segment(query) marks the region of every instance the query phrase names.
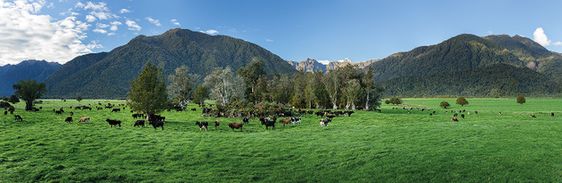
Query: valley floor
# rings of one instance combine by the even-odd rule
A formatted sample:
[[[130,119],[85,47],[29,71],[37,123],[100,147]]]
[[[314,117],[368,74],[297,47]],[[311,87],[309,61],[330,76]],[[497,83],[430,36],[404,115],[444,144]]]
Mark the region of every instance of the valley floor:
[[[52,112],[54,108],[112,102],[120,104],[124,101],[91,100],[75,101],[43,100],[41,112],[22,112],[23,104],[19,103],[16,112],[24,118],[24,122],[14,122],[13,116],[0,114],[0,182],[72,181],[91,182],[107,181],[112,182],[286,182],[562,182],[562,99],[540,98],[528,98],[526,104],[517,104],[514,99],[468,98],[470,105],[463,107],[454,104],[454,99],[404,99],[404,106],[383,105],[382,113],[358,112],[349,117],[337,117],[328,127],[320,128],[316,115],[305,116],[301,125],[283,127],[279,125],[275,130],[266,130],[257,119],[252,119],[242,132],[228,128],[227,123],[241,119],[219,119],[222,123],[220,129],[209,128],[209,132],[200,132],[194,121],[203,119],[200,110],[183,112],[164,112],[167,121],[163,130],[156,130],[151,127],[137,128],[131,126],[134,120],[128,110],[112,114],[108,109],[87,111],[74,110],[75,120],[80,116],[89,116],[94,120],[89,124],[65,123],[64,119],[68,114],[56,115]],[[466,118],[457,123],[451,122],[451,110],[467,110]],[[105,122],[105,118],[121,119],[126,123],[120,128],[112,128]],[[444,100],[454,105],[448,112],[437,107]],[[403,108],[430,108],[430,110],[404,110]],[[436,115],[428,115],[435,109]],[[550,116],[551,111],[555,113],[555,117]]]

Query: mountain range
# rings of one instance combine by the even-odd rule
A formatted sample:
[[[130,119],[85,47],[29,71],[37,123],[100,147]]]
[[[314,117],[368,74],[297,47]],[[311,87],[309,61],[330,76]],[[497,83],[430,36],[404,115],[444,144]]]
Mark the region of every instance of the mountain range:
[[[386,88],[387,95],[412,96],[464,95],[469,96],[496,96],[523,94],[532,95],[546,95],[559,93],[562,74],[562,57],[557,53],[551,52],[530,39],[519,36],[496,35],[483,37],[467,34],[456,36],[436,45],[418,47],[410,51],[397,53],[385,58],[370,65],[370,69],[373,69],[376,81]]]
[[[108,52],[95,53],[78,56],[62,66],[54,63],[26,61],[19,64],[0,67],[0,76],[7,79],[1,81],[1,95],[11,95],[11,84],[17,80],[26,79],[44,80],[47,85],[48,97],[125,98],[131,83],[146,63],[153,63],[162,68],[165,75],[171,74],[178,66],[185,65],[190,68],[190,72],[204,76],[217,67],[230,67],[235,70],[256,59],[264,61],[267,74],[291,74],[298,71],[311,72],[328,72],[333,69],[348,65],[373,70],[376,83],[384,88],[386,96],[509,96],[518,94],[533,95],[559,95],[562,84],[562,55],[548,50],[530,39],[521,36],[495,35],[481,37],[469,34],[458,35],[435,45],[421,46],[409,51],[396,53],[379,60],[371,60],[357,63],[347,59],[335,61],[320,61],[310,58],[300,62],[288,61],[255,44],[243,40],[221,35],[215,36],[183,29],[172,29],[160,35],[152,36],[138,36],[127,43]]]
[[[9,65],[0,66],[0,96],[8,96],[14,93],[12,86],[19,80],[34,80],[42,82],[49,76],[60,68],[62,66],[58,63],[54,62],[49,62],[42,60],[40,61],[36,60],[27,60],[15,65],[7,64]]]
[[[122,98],[126,96],[132,80],[139,74],[144,65],[150,62],[162,68],[165,75],[171,74],[175,68],[185,65],[189,68],[190,72],[204,76],[209,73],[215,68],[230,66],[234,71],[255,59],[264,61],[266,70],[271,74],[280,73],[290,74],[296,72],[285,60],[265,49],[255,44],[231,37],[219,35],[214,36],[185,29],[172,29],[160,35],[154,36],[138,36],[127,43],[106,53],[97,53],[80,56],[73,59],[46,80],[47,89],[49,97],[74,97],[79,96],[91,98]]]

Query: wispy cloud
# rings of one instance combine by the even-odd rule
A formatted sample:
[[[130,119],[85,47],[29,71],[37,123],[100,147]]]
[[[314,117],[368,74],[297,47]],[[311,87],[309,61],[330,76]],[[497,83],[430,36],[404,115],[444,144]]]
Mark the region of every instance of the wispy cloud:
[[[130,13],[130,10],[126,9],[122,9],[119,11],[121,14]]]
[[[181,26],[181,25],[178,21],[177,19],[171,19],[170,21],[173,25],[177,26]]]
[[[210,30],[201,31],[201,32],[211,35],[215,35],[219,34],[219,31],[218,31],[214,29],[208,29]]]
[[[150,17],[146,17],[146,20],[150,23],[156,26],[161,26],[161,24],[159,20],[157,19],[152,18]]]
[[[127,24],[128,30],[135,31],[139,31],[143,28],[134,21],[132,20],[126,20],[125,22],[126,26]]]

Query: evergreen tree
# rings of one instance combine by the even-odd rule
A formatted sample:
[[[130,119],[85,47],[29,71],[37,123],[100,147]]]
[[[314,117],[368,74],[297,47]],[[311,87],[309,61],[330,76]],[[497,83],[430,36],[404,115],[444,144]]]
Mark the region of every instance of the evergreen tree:
[[[131,89],[128,95],[128,102],[130,107],[135,111],[139,111],[152,116],[162,111],[166,108],[168,102],[168,98],[165,84],[162,71],[157,67],[149,62],[144,69],[136,79],[132,81]]]

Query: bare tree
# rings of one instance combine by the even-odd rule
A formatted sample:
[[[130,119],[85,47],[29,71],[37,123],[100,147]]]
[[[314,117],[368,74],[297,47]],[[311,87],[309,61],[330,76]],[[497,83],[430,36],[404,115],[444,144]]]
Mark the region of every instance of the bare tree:
[[[204,85],[210,90],[210,95],[212,99],[216,100],[219,105],[225,106],[230,103],[234,99],[244,99],[244,95],[245,85],[242,79],[234,74],[231,69],[232,68],[228,67],[224,69],[216,69],[211,73],[205,77],[204,81]]]
[[[333,109],[337,109],[338,108],[337,103],[338,105],[338,97],[340,89],[340,79],[337,74],[337,70],[333,70],[329,72],[328,72],[324,78],[323,77],[323,82],[328,93],[328,95],[333,106]]]

